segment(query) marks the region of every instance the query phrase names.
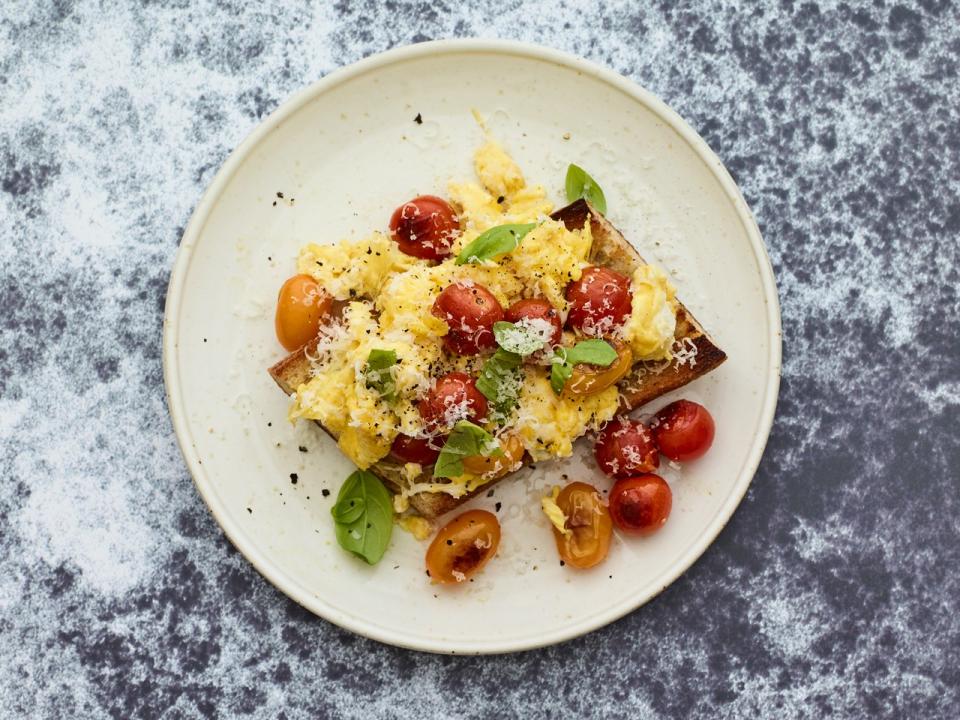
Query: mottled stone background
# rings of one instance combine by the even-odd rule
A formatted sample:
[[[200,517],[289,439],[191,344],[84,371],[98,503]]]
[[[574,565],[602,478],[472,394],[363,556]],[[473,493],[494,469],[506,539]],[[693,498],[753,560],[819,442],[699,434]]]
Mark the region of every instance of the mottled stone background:
[[[960,507],[958,500],[960,377],[957,340],[960,225],[960,11],[954,1],[728,3],[681,9],[678,3],[501,2],[492,4],[363,2],[310,7],[300,2],[161,1],[133,4],[0,1],[0,714],[7,717],[551,717],[597,715],[638,718],[797,717],[957,718],[960,714]],[[160,352],[163,300],[179,237],[200,194],[231,149],[289,94],[337,67],[396,45],[449,36],[518,38],[572,51],[626,74],[669,102],[705,137],[734,174],[765,232],[783,304],[785,364],[779,411],[766,456],[743,506],[701,561],[650,605],[602,631],[548,650],[497,658],[437,657],[394,649],[348,634],[304,612],[272,588],[230,547],[197,495],[177,449],[164,402]]]

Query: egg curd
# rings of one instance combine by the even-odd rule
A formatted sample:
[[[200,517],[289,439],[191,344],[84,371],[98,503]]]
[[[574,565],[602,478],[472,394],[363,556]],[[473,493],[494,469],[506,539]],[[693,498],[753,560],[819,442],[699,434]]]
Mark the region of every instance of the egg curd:
[[[403,254],[389,236],[379,231],[362,240],[345,240],[332,245],[309,244],[300,251],[297,271],[311,276],[337,299],[346,302],[341,321],[322,327],[316,350],[311,354],[312,379],[296,388],[289,418],[318,420],[337,437],[340,449],[362,470],[386,456],[398,433],[423,437],[425,430],[416,405],[437,377],[456,369],[477,373],[484,357],[452,357],[441,345],[448,325],[429,312],[438,294],[454,281],[479,283],[491,291],[504,308],[521,298],[544,297],[566,317],[565,288],[587,268],[592,241],[589,222],[580,230],[571,230],[548,216],[553,208],[542,185],[528,185],[519,167],[497,142],[488,139],[475,153],[474,166],[479,182],[450,183],[448,196],[459,212],[462,231],[448,258],[436,264]],[[619,394],[616,385],[584,399],[559,396],[551,389],[548,366],[525,365],[518,407],[499,426],[486,428],[496,435],[518,434],[526,451],[535,461],[570,456],[574,439],[610,420],[618,410]],[[670,359],[676,321],[674,291],[662,270],[644,265],[632,275],[632,312],[620,332],[638,360]],[[458,265],[454,261],[459,251],[484,231],[508,223],[538,223],[514,250],[492,262]],[[389,402],[368,386],[364,369],[371,350],[395,350],[399,362],[391,368],[397,396]],[[436,484],[423,468],[410,462],[402,469],[410,484],[404,495],[425,490],[461,495],[485,481],[469,475]]]

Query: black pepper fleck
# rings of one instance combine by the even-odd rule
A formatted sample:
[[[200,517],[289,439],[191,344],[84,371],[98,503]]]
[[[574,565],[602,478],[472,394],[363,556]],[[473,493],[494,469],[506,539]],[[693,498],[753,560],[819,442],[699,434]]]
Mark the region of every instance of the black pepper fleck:
[[[419,125],[422,125],[423,123],[422,115],[419,112],[414,119],[414,122]]]
[[[502,503],[501,502],[497,502],[495,505],[495,511],[498,512],[500,511],[502,507]]]
[[[564,560],[560,560],[559,562],[561,567],[565,566],[565,562]]]
[[[487,494],[487,496],[488,498],[493,497],[494,493],[494,489],[490,489]]]
[[[330,495],[330,491],[329,490],[324,488],[321,492],[323,497],[327,497]]]
[[[283,193],[278,191],[276,194],[277,198],[283,199],[284,196]]]
[[[248,507],[246,509],[248,513],[252,514],[252,508]]]
[[[291,473],[290,476],[290,480],[293,485],[297,484],[298,480],[298,474],[296,473]]]
[[[308,449],[304,446],[300,445],[302,446],[298,446],[298,448],[299,452],[303,453],[307,453],[308,451]]]
[[[268,427],[272,427],[272,422],[270,422],[268,421],[267,425]]]
[[[505,197],[502,195],[497,198],[497,202],[498,204],[502,204],[505,200]]]

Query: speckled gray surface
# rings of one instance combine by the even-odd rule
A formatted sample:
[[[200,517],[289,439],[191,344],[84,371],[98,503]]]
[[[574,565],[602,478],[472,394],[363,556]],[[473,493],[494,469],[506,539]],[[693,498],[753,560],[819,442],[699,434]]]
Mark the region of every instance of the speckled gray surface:
[[[914,4],[813,2],[735,3],[681,10],[672,1],[653,4],[498,3],[492,12],[446,3],[345,3],[313,8],[294,2],[151,2],[138,5],[24,1],[0,3],[0,713],[7,717],[476,717],[598,715],[638,718],[791,717],[960,717],[960,580],[958,270],[960,239],[960,12],[956,3],[926,0]],[[288,94],[342,65],[394,45],[452,35],[520,38],[576,52],[634,78],[672,105],[704,136],[739,181],[769,244],[783,304],[785,364],[779,411],[766,455],[742,508],[699,563],[650,605],[605,629],[555,648],[500,658],[439,657],[403,651],[355,637],[307,614],[268,585],[230,546],[200,501],[177,450],[164,402],[160,354],[161,319],[167,280],[180,234],[198,197],[230,150]]]

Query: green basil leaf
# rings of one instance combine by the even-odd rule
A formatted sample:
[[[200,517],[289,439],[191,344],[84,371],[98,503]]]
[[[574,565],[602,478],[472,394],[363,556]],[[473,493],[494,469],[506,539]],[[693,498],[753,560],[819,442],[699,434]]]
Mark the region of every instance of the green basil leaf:
[[[566,383],[572,375],[573,366],[569,363],[561,362],[552,364],[551,373],[551,387],[557,395],[561,394]]]
[[[463,458],[476,455],[498,457],[503,455],[503,451],[496,445],[493,436],[482,428],[468,421],[459,421],[454,427],[447,439],[434,466],[433,477],[443,477],[452,478],[464,475]]]
[[[547,339],[543,335],[522,322],[518,324],[502,321],[493,324],[493,330],[497,343],[505,350],[523,356],[529,355],[542,349]],[[548,329],[552,331],[552,327],[548,323]]]
[[[572,374],[574,365],[582,363],[603,366],[609,366],[617,357],[617,352],[609,343],[600,339],[590,339],[577,343],[573,348],[558,348],[552,360],[551,377],[551,386],[555,393],[559,395]]]
[[[599,212],[605,215],[607,211],[606,199],[602,190],[596,182],[585,170],[574,164],[570,164],[567,171],[565,185],[566,194],[568,202],[573,202],[579,198],[583,198],[590,202]]]
[[[581,363],[604,366],[609,366],[617,357],[617,352],[609,343],[600,339],[590,339],[579,342],[567,351],[566,361],[573,365]]]
[[[348,477],[341,487],[336,502],[331,511],[335,521],[335,534],[340,547],[361,557],[369,564],[376,564],[382,557],[389,543],[393,527],[393,508],[391,495],[378,477],[368,471],[358,470]]]
[[[528,224],[507,224],[490,228],[472,241],[462,250],[456,259],[456,265],[462,265],[468,263],[477,263],[496,258],[513,250],[517,247],[524,236],[537,226],[535,222]]]
[[[391,402],[396,399],[396,384],[391,368],[398,363],[397,353],[393,350],[372,349],[369,353],[365,370],[366,386],[377,391],[383,399]]]
[[[505,418],[518,404],[519,392],[521,381],[519,369],[522,363],[522,358],[517,354],[501,348],[487,359],[482,367],[476,382],[476,387],[488,400],[493,405],[494,411],[492,419]]]
[[[350,497],[336,504],[331,508],[331,512],[336,522],[348,524],[353,522],[359,518],[364,512],[366,505],[365,500],[361,497]]]

